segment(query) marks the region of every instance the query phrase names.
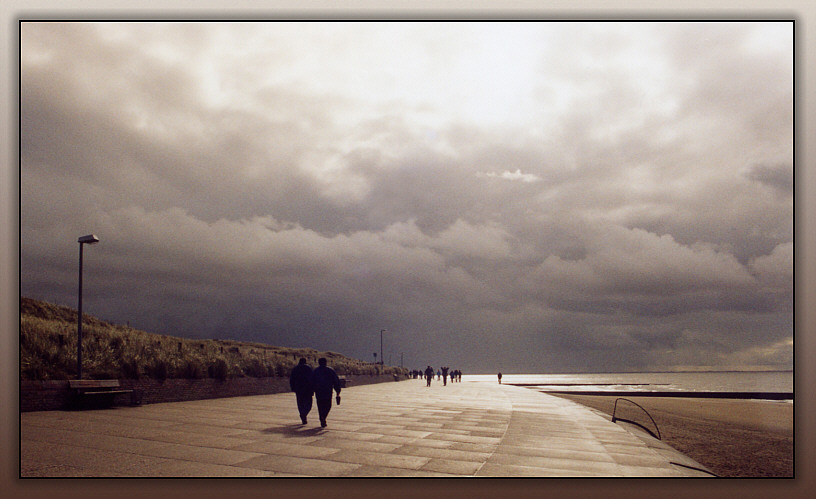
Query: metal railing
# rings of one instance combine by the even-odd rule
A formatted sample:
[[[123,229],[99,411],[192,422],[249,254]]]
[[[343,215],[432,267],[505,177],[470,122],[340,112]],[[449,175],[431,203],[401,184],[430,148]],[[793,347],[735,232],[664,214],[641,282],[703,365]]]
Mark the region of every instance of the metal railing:
[[[612,422],[623,421],[638,426],[655,438],[661,440],[660,430],[657,424],[648,412],[648,411],[638,404],[626,398],[617,398],[614,405],[612,417]],[[622,400],[631,403],[639,408],[648,416],[655,428],[657,434],[651,431],[650,429],[636,421],[624,418],[617,417],[616,414],[618,402]]]
[[[647,432],[653,437],[661,441],[661,435],[658,425],[645,408],[636,403],[635,402],[625,398],[617,398],[613,409],[612,422],[623,421],[632,424],[641,428]],[[636,421],[625,418],[618,417],[616,414],[618,401],[625,401],[630,403],[642,410],[649,418],[654,426],[658,434],[653,433],[650,429]],[[674,461],[670,461],[670,464],[702,472],[716,477],[718,475],[707,469]]]

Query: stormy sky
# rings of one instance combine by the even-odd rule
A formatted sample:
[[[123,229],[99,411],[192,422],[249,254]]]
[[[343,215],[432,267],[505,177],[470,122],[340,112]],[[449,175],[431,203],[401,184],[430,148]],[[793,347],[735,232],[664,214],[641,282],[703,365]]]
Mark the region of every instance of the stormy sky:
[[[84,312],[152,332],[195,338],[230,338],[333,351],[371,361],[383,330],[385,362],[412,368],[446,365],[469,372],[582,372],[690,369],[790,369],[793,362],[793,28],[792,22],[252,23],[197,22],[96,23],[22,23],[20,51],[20,294],[76,307],[79,236],[94,233],[102,242],[85,248]]]

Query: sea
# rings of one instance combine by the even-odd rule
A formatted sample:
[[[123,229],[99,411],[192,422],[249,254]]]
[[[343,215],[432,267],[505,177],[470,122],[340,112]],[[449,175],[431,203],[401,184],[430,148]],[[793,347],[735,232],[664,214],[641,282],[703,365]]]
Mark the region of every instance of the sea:
[[[551,374],[503,374],[502,383],[520,385],[546,392],[554,391],[587,392],[607,391],[612,392],[630,392],[634,395],[639,392],[657,391],[662,392],[757,392],[779,394],[794,393],[794,371],[706,371],[704,372],[663,372],[617,373]],[[463,380],[497,382],[497,374],[463,375]]]

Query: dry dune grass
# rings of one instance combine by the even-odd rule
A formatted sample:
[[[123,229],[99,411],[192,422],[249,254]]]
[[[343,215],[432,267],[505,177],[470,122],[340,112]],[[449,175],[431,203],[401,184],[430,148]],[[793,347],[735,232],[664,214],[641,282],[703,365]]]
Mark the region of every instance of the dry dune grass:
[[[90,378],[136,379],[145,377],[158,379],[175,378],[218,378],[287,376],[299,358],[305,357],[314,365],[319,357],[327,357],[331,366],[340,374],[405,374],[408,370],[397,367],[376,365],[333,352],[321,352],[311,348],[288,348],[257,343],[215,339],[191,339],[151,333],[120,325],[113,324],[83,314],[83,377]],[[76,311],[70,308],[21,297],[20,322],[20,375],[23,380],[68,379],[76,375]]]

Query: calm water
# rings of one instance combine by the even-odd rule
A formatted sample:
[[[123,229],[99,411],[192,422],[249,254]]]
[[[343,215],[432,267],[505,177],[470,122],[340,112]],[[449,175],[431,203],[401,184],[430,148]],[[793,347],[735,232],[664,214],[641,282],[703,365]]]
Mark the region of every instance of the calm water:
[[[793,371],[774,371],[772,372],[687,372],[576,374],[503,374],[502,383],[515,383],[534,384],[536,389],[546,391],[565,390],[576,391],[585,390],[597,391],[601,390],[614,391],[704,391],[727,392],[793,392]],[[488,375],[463,375],[463,381],[482,381],[497,382],[497,374]]]

